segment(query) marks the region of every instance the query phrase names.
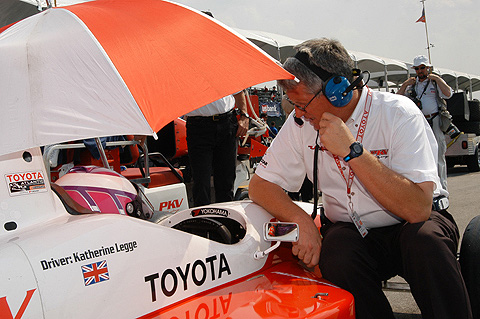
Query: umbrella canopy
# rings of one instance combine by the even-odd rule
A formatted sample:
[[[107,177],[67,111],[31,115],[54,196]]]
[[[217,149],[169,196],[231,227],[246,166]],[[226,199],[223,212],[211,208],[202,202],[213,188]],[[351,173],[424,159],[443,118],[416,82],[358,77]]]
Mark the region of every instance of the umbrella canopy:
[[[294,78],[271,58],[235,32],[200,12],[171,2],[156,0],[100,0],[59,8],[49,9],[0,30],[0,111],[2,115],[0,155],[32,147],[91,137],[131,134],[153,134],[173,119],[201,106],[255,84],[277,79]]]

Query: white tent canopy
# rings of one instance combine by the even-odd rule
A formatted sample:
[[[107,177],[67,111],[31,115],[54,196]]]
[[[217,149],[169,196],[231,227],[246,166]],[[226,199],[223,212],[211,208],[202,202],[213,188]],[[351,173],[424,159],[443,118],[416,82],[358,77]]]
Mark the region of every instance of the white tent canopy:
[[[412,67],[411,63],[362,52],[349,50],[350,55],[354,61],[356,68],[370,72],[370,80],[368,85],[373,88],[384,89],[388,91],[390,87],[399,87],[409,76],[415,76],[415,72]],[[282,35],[256,30],[250,30],[234,29],[247,38],[277,60],[284,62],[286,58],[295,54],[294,46],[302,42],[301,40],[290,38]],[[433,71],[438,74],[456,91],[462,90],[470,92],[471,99],[471,92],[480,90],[480,76],[462,73],[435,67]]]
[[[59,7],[64,6],[85,2],[91,1],[93,0],[0,0],[0,27],[16,22],[39,12],[43,9],[53,6]]]
[[[235,28],[233,29],[244,36],[270,55],[281,62],[283,62],[289,57],[295,54],[294,46],[304,41],[302,40],[294,39],[285,36],[267,32],[262,31],[250,30],[246,30]]]

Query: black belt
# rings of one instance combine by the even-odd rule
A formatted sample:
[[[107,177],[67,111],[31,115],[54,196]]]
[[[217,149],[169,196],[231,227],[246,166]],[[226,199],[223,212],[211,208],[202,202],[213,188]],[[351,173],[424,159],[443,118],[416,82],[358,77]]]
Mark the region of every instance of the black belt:
[[[210,116],[187,116],[187,121],[200,122],[212,122],[221,121],[227,119],[229,119],[232,114],[234,113],[233,109],[225,113],[217,114]]]

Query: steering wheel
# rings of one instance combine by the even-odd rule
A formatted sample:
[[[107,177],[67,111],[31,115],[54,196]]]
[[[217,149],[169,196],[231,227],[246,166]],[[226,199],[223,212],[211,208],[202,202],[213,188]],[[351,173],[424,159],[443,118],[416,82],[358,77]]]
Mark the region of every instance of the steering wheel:
[[[177,224],[172,227],[173,228],[193,234],[225,244],[232,244],[233,240],[232,235],[228,228],[222,223],[212,218],[204,217],[198,218],[192,218],[184,220]]]

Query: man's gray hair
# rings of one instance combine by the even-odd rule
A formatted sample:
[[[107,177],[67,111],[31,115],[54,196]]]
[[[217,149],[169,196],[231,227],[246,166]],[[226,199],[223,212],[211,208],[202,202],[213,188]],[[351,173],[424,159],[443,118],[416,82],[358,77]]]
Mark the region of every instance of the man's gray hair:
[[[343,76],[348,79],[350,83],[353,81],[352,69],[355,67],[352,59],[348,52],[338,40],[325,38],[307,40],[294,47],[298,52],[304,52],[308,54],[310,63],[319,67],[332,74]],[[324,83],[319,77],[300,61],[293,57],[289,57],[282,66],[292,74],[311,91],[310,93],[315,94],[323,87]],[[286,90],[295,88],[299,83],[293,80],[279,80],[277,84]]]

